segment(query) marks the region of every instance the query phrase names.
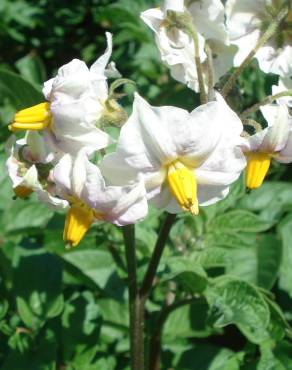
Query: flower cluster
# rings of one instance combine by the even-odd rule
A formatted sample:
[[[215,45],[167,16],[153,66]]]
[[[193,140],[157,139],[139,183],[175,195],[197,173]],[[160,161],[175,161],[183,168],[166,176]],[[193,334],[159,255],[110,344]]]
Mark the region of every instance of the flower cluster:
[[[201,206],[211,205],[227,196],[230,184],[237,180],[247,164],[246,185],[252,189],[259,187],[265,178],[272,158],[284,163],[292,162],[292,119],[289,113],[292,104],[291,99],[292,50],[291,41],[291,10],[287,1],[270,0],[250,1],[227,0],[225,5],[219,0],[165,0],[160,8],[147,10],[140,15],[143,21],[154,31],[157,45],[163,62],[169,67],[172,77],[201,94],[201,105],[190,112],[173,106],[152,107],[136,92],[132,112],[129,119],[108,87],[108,77],[120,78],[113,62],[109,63],[112,51],[112,35],[106,32],[108,48],[89,69],[84,62],[76,59],[61,67],[55,77],[44,83],[43,94],[46,101],[16,113],[9,129],[14,132],[26,130],[25,138],[15,141],[14,135],[9,141],[7,166],[16,197],[24,198],[35,192],[39,200],[55,208],[67,209],[64,231],[64,241],[73,246],[77,245],[93,222],[106,221],[120,226],[136,223],[147,215],[149,204],[172,213],[187,211],[197,215]],[[223,87],[220,94],[216,88],[218,82],[234,67],[243,68],[252,57],[257,57],[261,70],[280,75],[279,85],[273,87],[273,95],[259,107],[267,123],[266,128],[247,118],[252,109],[239,115],[233,111],[224,98],[228,89]],[[117,143],[106,131],[105,123],[122,125]],[[254,135],[249,135],[243,127],[250,124],[256,131]],[[109,145],[116,145],[116,151],[106,154]],[[226,82],[228,87],[232,83],[232,79]]]

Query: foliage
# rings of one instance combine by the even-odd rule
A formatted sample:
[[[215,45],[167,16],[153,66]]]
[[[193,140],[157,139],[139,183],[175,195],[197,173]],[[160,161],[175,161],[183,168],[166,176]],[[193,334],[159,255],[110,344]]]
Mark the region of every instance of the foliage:
[[[129,369],[128,316],[125,259],[121,229],[108,224],[100,224],[93,227],[77,249],[65,250],[62,239],[63,215],[49,210],[34,199],[26,200],[14,199],[5,168],[5,141],[9,135],[6,127],[16,109],[42,101],[41,83],[53,74],[58,66],[77,56],[91,63],[104,48],[104,32],[109,29],[114,35],[114,59],[123,76],[135,80],[139,91],[151,101],[158,104],[174,104],[191,109],[197,98],[192,92],[170,79],[167,71],[159,61],[152,37],[138,17],[139,13],[155,3],[147,0],[98,0],[62,2],[43,0],[36,2],[29,0],[3,1],[1,3],[0,39],[3,46],[0,73],[1,110],[0,233],[0,364],[2,370],[70,370]],[[233,186],[229,197],[216,205],[203,209],[199,216],[180,215],[172,231],[170,239],[162,259],[154,289],[147,307],[147,333],[150,337],[156,329],[161,308],[166,309],[162,338],[163,348],[161,368],[183,370],[292,369],[291,315],[292,303],[292,252],[291,248],[292,224],[292,188],[289,166],[280,168],[275,165],[269,180],[260,189],[247,193],[241,179]],[[157,220],[163,217],[152,209],[146,220],[137,226],[138,276],[142,277],[156,239],[159,226]],[[251,66],[238,83],[248,87],[246,96],[241,97],[242,107],[256,102],[268,93],[275,76],[266,77]],[[131,98],[124,98],[124,105],[130,107]]]

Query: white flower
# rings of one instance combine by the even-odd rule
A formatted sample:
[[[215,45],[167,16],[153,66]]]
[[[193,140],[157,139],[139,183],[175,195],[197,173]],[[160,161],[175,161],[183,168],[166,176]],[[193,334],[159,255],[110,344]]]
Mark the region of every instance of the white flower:
[[[278,84],[279,85],[275,85],[272,87],[272,91],[273,95],[276,94],[280,93],[287,90],[291,90],[292,92],[292,77],[289,77],[285,78],[280,78]],[[290,108],[292,108],[292,96],[286,96],[278,99],[277,100],[278,103],[287,105]]]
[[[190,113],[182,109],[174,107],[152,107],[136,93],[132,114],[126,124],[122,127],[116,153],[106,155],[100,165],[103,173],[110,181],[122,181],[126,183],[136,170],[143,174],[148,199],[158,208],[166,208],[169,212],[176,213],[182,210],[188,210],[194,214],[198,214],[198,205],[207,205],[212,204],[228,195],[229,185],[237,179],[245,165],[245,159],[241,151],[235,147],[241,141],[242,124],[239,118],[227,105],[223,99],[200,106]]]
[[[24,139],[19,140],[15,142],[15,138],[12,136],[7,145],[7,150],[10,155],[6,162],[8,173],[13,185],[13,189],[17,197],[24,198],[28,197],[33,192],[35,192],[40,200],[49,204],[51,204],[58,208],[62,208],[66,207],[66,202],[58,198],[55,193],[55,186],[51,178],[51,172],[53,156],[42,137],[36,132],[32,131],[28,131]]]
[[[54,173],[53,177],[58,186],[58,190],[60,197],[67,200],[70,208],[67,214],[64,231],[64,240],[68,242],[74,246],[78,244],[94,220],[102,220],[110,222],[119,226],[135,223],[145,217],[148,211],[147,201],[145,195],[146,194],[143,182],[141,180],[130,185],[124,186],[108,186],[106,185],[98,167],[89,161],[84,151],[82,149],[75,158],[68,154],[64,155],[54,169]]]
[[[275,1],[268,0],[227,0],[226,5],[227,25],[230,37],[230,42],[238,46],[238,50],[234,62],[235,66],[239,66],[251,50],[255,47],[263,32],[275,18],[275,14],[281,10],[276,8],[276,4],[283,5],[284,1],[276,3]],[[291,9],[287,17],[287,22],[282,22],[279,29],[271,39],[264,46],[260,48],[256,55],[261,69],[266,73],[274,73],[284,77],[292,75],[292,53],[291,36],[289,36],[289,19],[291,19]]]
[[[108,97],[107,74],[106,68],[112,51],[112,34],[106,33],[108,45],[106,52],[89,69],[83,61],[75,59],[60,68],[55,78],[45,82],[43,91],[44,95],[48,102],[39,104],[33,107],[22,110],[16,114],[13,124],[10,126],[11,130],[16,131],[21,129],[40,130],[45,129],[55,147],[63,152],[75,153],[82,148],[86,147],[89,153],[107,146],[111,141],[110,137],[104,132],[97,127],[98,121],[102,116],[104,109],[104,104]]]
[[[242,150],[245,152],[248,162],[247,169],[246,184],[248,188],[253,189],[257,188],[261,186],[268,171],[272,159],[282,163],[288,163],[292,162],[292,119],[289,115],[288,108],[284,105],[271,104],[261,107],[261,111],[268,124],[268,127],[261,131],[247,138],[246,139],[241,146]]]
[[[207,42],[212,51],[213,57],[215,83],[232,67],[235,50],[233,46],[229,47],[229,42],[227,33],[224,23],[224,7],[220,0],[187,1],[179,0],[173,1],[165,0],[161,9],[150,9],[142,13],[141,17],[146,24],[155,32],[156,40],[161,56],[162,60],[170,69],[172,77],[188,86],[195,91],[199,91],[198,79],[195,61],[195,49],[193,39],[181,30],[175,29],[168,31],[165,25],[168,10],[180,12],[188,11],[191,15],[194,25],[198,31],[199,43],[199,51],[201,63],[206,60],[206,55],[204,51],[205,42]],[[207,66],[203,65],[204,74],[206,79]]]

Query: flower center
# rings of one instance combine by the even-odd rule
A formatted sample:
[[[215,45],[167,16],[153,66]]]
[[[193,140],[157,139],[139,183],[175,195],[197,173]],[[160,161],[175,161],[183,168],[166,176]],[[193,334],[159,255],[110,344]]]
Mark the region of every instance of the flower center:
[[[270,166],[271,160],[271,155],[267,153],[255,152],[249,152],[247,155],[247,159],[246,180],[246,186],[250,189],[255,189],[261,186],[265,178]]]
[[[51,123],[51,119],[50,104],[46,102],[45,103],[41,103],[31,107],[19,111],[15,115],[13,123],[8,126],[9,130],[13,131],[26,130],[42,130],[48,127]]]
[[[177,201],[183,210],[191,212],[193,215],[197,215],[199,212],[199,208],[197,196],[197,183],[196,178],[194,172],[190,170],[183,164],[179,160],[171,163],[168,167],[167,181],[170,191]]]
[[[90,208],[82,202],[77,202],[72,204],[66,216],[65,224],[63,234],[63,240],[73,246],[78,245],[93,222],[95,217],[94,210]]]
[[[23,199],[27,198],[29,195],[33,193],[33,190],[24,186],[18,185],[13,190],[16,196],[17,197]]]

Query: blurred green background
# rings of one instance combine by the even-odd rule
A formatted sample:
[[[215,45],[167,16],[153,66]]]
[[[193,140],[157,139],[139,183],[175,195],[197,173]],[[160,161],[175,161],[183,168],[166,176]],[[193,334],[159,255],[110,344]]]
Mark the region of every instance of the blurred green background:
[[[114,49],[112,59],[123,76],[136,82],[136,89],[154,105],[175,105],[192,110],[198,102],[196,94],[170,78],[168,71],[160,62],[153,35],[139,18],[140,11],[159,5],[159,1],[133,0],[63,0],[0,0],[0,7],[0,161],[0,295],[0,369],[8,370],[129,370],[128,325],[125,260],[121,233],[118,228],[107,224],[95,225],[77,249],[66,251],[62,239],[64,214],[54,213],[32,196],[29,200],[15,200],[5,168],[5,142],[10,134],[7,127],[16,110],[42,101],[41,89],[43,82],[54,76],[59,67],[74,58],[79,58],[91,65],[105,50],[105,30],[113,33]],[[175,310],[169,316],[164,329],[162,369],[191,370],[229,370],[246,369],[275,370],[292,369],[292,350],[290,329],[288,323],[292,318],[292,254],[291,250],[292,222],[292,203],[291,166],[273,165],[268,182],[259,190],[246,195],[241,179],[233,187],[230,197],[217,205],[203,210],[197,218],[181,215],[172,232],[159,272],[158,284],[147,307],[147,321],[146,330],[149,336],[155,327],[159,309],[165,306],[165,295],[176,300],[195,295],[194,304]],[[277,82],[277,76],[267,76],[260,72],[255,61],[243,74],[231,95],[230,103],[238,113],[271,92],[271,85]],[[143,276],[157,233],[161,213],[152,209],[145,222],[137,225],[137,254],[139,261],[139,279]],[[210,280],[223,275],[239,280],[227,280],[214,290]],[[122,99],[121,103],[130,113],[133,89],[127,86],[128,97]]]

